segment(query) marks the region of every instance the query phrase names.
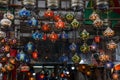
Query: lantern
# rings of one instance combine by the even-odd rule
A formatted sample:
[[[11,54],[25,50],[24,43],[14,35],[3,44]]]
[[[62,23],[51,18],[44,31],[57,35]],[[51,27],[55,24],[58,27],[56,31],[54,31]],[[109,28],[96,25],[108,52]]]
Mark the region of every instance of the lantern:
[[[1,58],[1,62],[6,62],[7,61],[7,57],[5,56],[4,56]]]
[[[27,72],[31,69],[30,68],[27,64],[23,64],[22,66],[21,64],[20,71],[23,72]]]
[[[75,29],[79,27],[80,25],[80,23],[75,19],[74,19],[71,24],[72,28]]]
[[[15,38],[11,39],[9,39],[9,44],[12,45],[16,44],[17,43],[17,39]]]
[[[76,51],[77,47],[77,45],[73,42],[69,47],[70,50],[72,51]]]
[[[4,14],[4,17],[8,19],[13,20],[14,19],[14,15],[11,13],[9,12],[11,11],[6,11],[8,12]]]
[[[16,59],[19,61],[25,61],[26,55],[23,51],[21,51],[16,55]]]
[[[60,34],[60,38],[63,39],[68,39],[68,33],[67,35],[65,31],[64,31]]]
[[[0,0],[0,4],[8,4],[9,0]]]
[[[94,21],[99,18],[99,15],[95,12],[94,12],[90,15],[89,19],[93,21]]]
[[[112,69],[114,66],[113,62],[106,62],[105,64],[105,68],[110,69]]]
[[[99,28],[103,26],[103,21],[101,19],[97,18],[93,23],[93,25],[97,28]]]
[[[116,64],[114,67],[115,72],[116,71],[119,71],[120,69],[120,64]]]
[[[3,18],[0,22],[1,26],[5,27],[9,27],[13,24],[12,23],[9,19],[5,18]]]
[[[28,6],[34,6],[36,2],[36,0],[23,0],[23,5]]]
[[[38,40],[42,39],[43,35],[44,34],[37,32],[39,31],[37,31],[33,33],[32,36],[33,39]]]
[[[60,60],[59,58],[60,62],[64,62],[62,63],[67,62],[68,62],[68,56],[66,56],[63,52],[63,54],[60,58]]]
[[[13,70],[14,69],[14,65],[7,63],[9,64],[5,65],[6,69],[9,71]]]
[[[44,17],[49,18],[53,18],[54,17],[54,13],[55,12],[51,11],[51,9],[48,9],[48,10],[44,12]]]
[[[47,0],[47,7],[51,9],[57,9],[59,6],[59,0]]]
[[[104,36],[108,37],[112,37],[115,33],[110,27],[107,27],[107,28],[103,33]]]
[[[61,19],[60,15],[54,15],[54,19],[56,22],[60,20],[61,20]]]
[[[55,42],[58,38],[58,34],[57,34],[54,32],[53,32],[49,35],[49,39],[53,42]]]
[[[85,42],[80,48],[80,49],[82,53],[86,53],[91,50],[90,49],[90,48]]]
[[[38,20],[33,17],[32,19],[28,21],[29,26],[38,26]]]
[[[32,58],[34,59],[38,59],[38,53],[36,49],[32,54]]]
[[[110,56],[105,54],[101,54],[99,57],[99,59],[101,62],[105,62],[110,60]]]
[[[10,51],[10,47],[7,43],[4,47],[4,51],[7,52],[9,52]]]
[[[7,71],[5,67],[2,67],[1,69],[1,73],[2,71],[3,73]]]
[[[43,34],[42,40],[47,40],[47,34]]]
[[[16,62],[15,58],[11,57],[10,57],[9,61],[11,64],[15,64]]]
[[[72,61],[75,63],[79,63],[81,59],[77,54],[76,52],[72,58]]]
[[[90,44],[90,50],[92,51],[96,51],[97,47],[97,46],[94,41],[91,46]]]
[[[84,9],[84,1],[82,0],[71,0],[71,6],[74,11],[80,11]]]
[[[17,50],[15,49],[10,49],[10,57],[16,57],[17,54]]]
[[[82,40],[87,40],[89,38],[89,34],[85,29],[81,32],[80,36]]]
[[[40,79],[43,79],[45,76],[43,73],[39,75]]]
[[[117,48],[117,44],[112,40],[107,44],[107,48],[110,50],[115,50]]]
[[[66,17],[66,20],[71,21],[74,19],[74,15],[71,13],[67,13],[65,17]]]
[[[115,80],[119,80],[118,77],[119,79],[119,74],[117,73],[113,73],[112,78]]]
[[[59,21],[55,23],[55,27],[58,29],[62,29],[65,28],[65,23],[61,20],[59,20]]]
[[[29,53],[33,52],[35,48],[32,42],[30,40],[25,47],[25,50]]]
[[[25,8],[21,9],[19,12],[19,16],[23,18],[26,18],[31,16],[31,15],[30,11]]]
[[[0,39],[3,39],[4,40],[5,36],[6,38],[6,33],[2,31],[0,31]],[[3,41],[3,42],[4,42],[4,41]]]
[[[96,3],[97,9],[101,10],[105,10],[109,8],[109,5],[108,0],[96,0]]]
[[[47,23],[43,24],[41,30],[42,28],[42,31],[46,32],[50,31],[50,27],[49,24],[45,24]]]
[[[94,39],[95,42],[98,43],[102,40],[101,39],[100,36],[95,36]]]

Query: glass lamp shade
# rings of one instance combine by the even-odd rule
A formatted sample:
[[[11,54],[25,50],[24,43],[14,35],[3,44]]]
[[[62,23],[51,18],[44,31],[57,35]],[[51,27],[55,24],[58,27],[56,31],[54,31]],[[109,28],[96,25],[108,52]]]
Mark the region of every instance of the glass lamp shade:
[[[47,7],[53,10],[59,8],[59,0],[47,0]]]
[[[54,32],[53,32],[49,35],[49,39],[53,42],[55,42],[58,38],[58,34],[57,34]]]
[[[114,66],[113,62],[106,62],[105,67],[105,68],[110,69],[112,69]]]
[[[48,10],[44,12],[44,17],[47,18],[53,18],[54,16],[54,12],[50,9],[48,9]]]
[[[45,23],[46,24],[43,24],[41,28],[43,32],[49,32],[50,30],[50,25]]]
[[[76,20],[78,19],[73,19],[73,21],[71,23],[72,28],[75,29],[79,27],[80,25],[80,23]]]
[[[2,39],[6,37],[6,33],[2,31],[0,31],[0,39]]]
[[[9,19],[5,18],[3,18],[0,22],[1,26],[6,27],[11,27],[12,23]]]
[[[0,0],[0,4],[8,4],[9,0]]]
[[[72,21],[74,19],[74,15],[71,13],[67,13],[65,17],[67,21]]]
[[[29,66],[25,64],[26,65],[21,65],[20,70],[22,72],[27,72],[31,69],[30,68]]]
[[[90,47],[85,43],[80,47],[80,49],[82,53],[86,53],[90,51]]]
[[[72,58],[73,63],[78,63],[82,60],[81,59],[77,54],[78,53],[74,54],[74,56]]]
[[[64,29],[65,27],[65,22],[64,22],[61,20],[59,20],[59,21],[55,23],[55,27],[58,29]]]
[[[32,19],[28,21],[29,26],[34,26],[32,27],[36,26],[34,27],[38,26],[38,20],[33,17]]]
[[[73,42],[69,47],[70,50],[72,51],[76,51],[77,47],[77,45]]]
[[[54,19],[56,22],[60,20],[61,20],[61,19],[60,15],[54,15]]]
[[[76,11],[80,11],[84,9],[84,0],[71,0],[71,5],[72,9]]]
[[[19,12],[19,16],[22,18],[26,18],[31,16],[31,12],[25,8],[21,9]]]
[[[115,80],[119,80],[119,74],[117,73],[113,73],[112,76],[113,79]]]
[[[3,16],[8,19],[13,20],[14,19],[14,15],[9,11],[6,11],[8,12],[3,15]]]
[[[16,59],[19,61],[25,61],[26,55],[22,50],[21,52],[20,52],[16,55]]]
[[[39,31],[37,31],[33,33],[32,36],[33,39],[38,40],[42,39],[43,35],[44,34],[37,32]]]
[[[95,35],[94,40],[96,43],[100,43],[101,39],[101,37],[100,36],[96,36]]]
[[[80,34],[81,39],[83,40],[87,40],[89,37],[90,36],[88,32],[84,29]]]
[[[90,50],[92,51],[96,51],[97,47],[97,43],[96,45],[94,41],[91,46],[90,44]]]
[[[33,43],[29,41],[26,45],[25,48],[26,51],[30,53],[32,53],[35,49],[34,44]]]
[[[101,62],[105,62],[110,60],[110,56],[105,54],[101,54],[99,57],[99,59]]]
[[[34,59],[38,59],[38,52],[35,50],[32,54],[32,58]]]
[[[103,35],[107,37],[111,37],[114,36],[115,32],[109,27],[107,27],[107,28],[103,33]]]
[[[7,44],[4,46],[4,52],[9,52],[11,47]]]
[[[96,3],[97,9],[101,10],[105,10],[109,8],[109,5],[108,0],[96,0]]]
[[[36,0],[23,0],[23,5],[28,6],[34,6],[36,2]]]
[[[103,21],[101,19],[97,18],[93,23],[93,25],[97,28],[99,28],[103,26]]]
[[[107,44],[107,48],[110,50],[115,50],[117,48],[117,44],[112,40]]]
[[[12,71],[14,69],[14,65],[13,65],[9,63],[6,65],[5,66],[8,71]]]
[[[60,39],[68,39],[68,35],[64,30],[60,35]]]
[[[90,20],[94,21],[99,18],[99,15],[95,12],[93,12],[89,17]]]

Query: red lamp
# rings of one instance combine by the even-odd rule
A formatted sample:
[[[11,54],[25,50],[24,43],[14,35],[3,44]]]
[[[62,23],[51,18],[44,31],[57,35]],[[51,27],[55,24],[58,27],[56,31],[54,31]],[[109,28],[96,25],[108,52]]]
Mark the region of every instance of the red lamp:
[[[62,29],[65,28],[65,22],[64,22],[61,20],[59,20],[59,21],[55,23],[55,27],[58,29]]]
[[[54,32],[52,32],[49,36],[50,40],[53,42],[55,42],[58,38],[58,34],[57,34]]]
[[[44,17],[49,18],[53,18],[54,14],[54,12],[50,9],[49,9],[44,13]]]
[[[95,36],[94,39],[95,42],[98,43],[102,40],[101,39],[100,36]]]
[[[38,59],[38,53],[36,49],[32,54],[32,58],[34,59]]]
[[[60,20],[61,20],[61,19],[60,15],[56,15],[55,14],[54,19],[56,22]]]
[[[42,27],[42,31],[47,32],[51,29],[50,28],[48,24],[44,24]]]

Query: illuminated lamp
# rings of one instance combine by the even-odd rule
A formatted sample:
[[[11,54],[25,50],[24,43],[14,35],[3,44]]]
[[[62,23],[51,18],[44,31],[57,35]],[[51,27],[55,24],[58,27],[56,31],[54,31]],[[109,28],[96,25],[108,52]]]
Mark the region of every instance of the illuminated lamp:
[[[94,41],[97,43],[100,43],[101,40],[100,35],[99,37],[98,35],[94,37]]]
[[[93,23],[93,25],[97,28],[99,28],[103,26],[103,21],[101,19],[97,18]]]
[[[49,24],[45,24],[47,23],[43,24],[41,30],[42,28],[42,31],[46,32],[50,31],[50,27]]]
[[[107,48],[110,50],[115,50],[117,48],[117,44],[112,40],[107,44]]]
[[[106,37],[110,37],[114,36],[115,32],[109,27],[107,27],[107,28],[103,33],[104,36]]]
[[[53,32],[49,35],[49,39],[53,42],[55,42],[58,38],[58,34],[57,34],[54,32]]]
[[[48,9],[48,10],[44,12],[44,17],[47,18],[53,18],[54,16],[54,12],[50,9]]]
[[[93,12],[89,17],[90,20],[94,21],[99,18],[99,15],[95,12]]]
[[[59,20],[59,21],[55,23],[55,27],[58,29],[64,29],[65,27],[65,22],[64,22],[61,20]]]

